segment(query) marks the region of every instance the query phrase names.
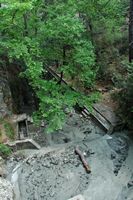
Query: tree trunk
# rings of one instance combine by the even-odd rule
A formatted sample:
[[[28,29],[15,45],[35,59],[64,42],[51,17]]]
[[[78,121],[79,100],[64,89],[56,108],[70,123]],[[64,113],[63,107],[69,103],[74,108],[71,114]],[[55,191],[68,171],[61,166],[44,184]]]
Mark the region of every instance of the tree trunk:
[[[27,14],[25,14],[23,15],[24,25],[24,33],[22,34],[25,36],[23,37],[28,36],[28,31],[27,18]]]
[[[63,60],[62,64],[65,65],[66,63],[66,46],[63,46]],[[58,84],[61,84],[63,77],[63,71],[61,71],[60,76],[60,81],[59,79]]]
[[[129,25],[129,62],[131,63],[133,60],[133,0],[130,0],[130,10]]]

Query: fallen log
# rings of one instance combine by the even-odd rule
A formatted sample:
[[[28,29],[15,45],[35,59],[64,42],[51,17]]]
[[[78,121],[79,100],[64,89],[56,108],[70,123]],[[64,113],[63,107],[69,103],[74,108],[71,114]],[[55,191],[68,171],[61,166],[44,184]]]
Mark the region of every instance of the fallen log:
[[[91,173],[91,170],[89,165],[85,159],[83,154],[82,153],[79,149],[80,148],[76,147],[75,152],[78,156],[79,155],[80,160],[81,160],[84,167],[87,173]]]

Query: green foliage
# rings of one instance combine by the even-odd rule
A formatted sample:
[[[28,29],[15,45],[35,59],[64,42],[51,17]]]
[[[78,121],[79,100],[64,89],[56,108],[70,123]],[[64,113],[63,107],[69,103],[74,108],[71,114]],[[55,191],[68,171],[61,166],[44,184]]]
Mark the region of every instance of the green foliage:
[[[12,152],[10,148],[4,144],[0,144],[0,156],[4,157],[2,158],[7,158],[11,153]]]
[[[15,135],[15,132],[13,127],[10,122],[6,119],[2,118],[0,118],[0,122],[3,126],[5,131],[5,133],[9,139],[12,139],[10,140],[14,139]],[[2,135],[2,133],[0,130],[0,135]]]
[[[13,139],[14,139],[15,134],[14,130],[12,126],[9,122],[4,121],[4,126],[5,132],[8,137],[8,138]]]
[[[78,7],[81,13],[85,23],[92,40],[95,47],[96,56],[98,68],[97,78],[105,79],[106,80],[110,80],[112,77],[112,70],[115,71],[115,69],[121,69],[120,62],[122,58],[123,55],[127,55],[128,53],[128,19],[128,15],[129,1],[121,0],[122,1],[111,0],[89,1],[85,0],[83,1],[79,1],[79,6]],[[114,65],[111,64],[114,63]]]
[[[58,84],[58,80],[47,80],[44,78],[47,72],[47,67],[51,66],[59,73],[63,73],[63,77],[70,81],[70,84],[75,81],[83,87],[93,88],[95,81],[98,69],[96,62],[96,56],[100,55],[100,45],[99,38],[101,38],[101,34],[98,32],[102,32],[102,39],[113,42],[113,38],[114,34],[117,34],[123,21],[123,17],[125,13],[121,16],[121,8],[124,13],[124,8],[122,2],[113,0],[109,1],[105,0],[95,1],[90,1],[86,0],[80,1],[73,0],[59,1],[53,0],[55,1],[30,0],[26,1],[12,0],[0,0],[2,6],[0,9],[0,16],[1,20],[0,25],[1,32],[0,39],[0,56],[6,60],[6,62],[18,62],[21,67],[23,72],[21,75],[27,78],[35,91],[39,101],[39,108],[34,117],[37,122],[42,119],[48,122],[49,131],[56,129],[61,128],[65,120],[66,113],[65,112],[66,107],[70,110],[78,103],[82,105],[86,104],[91,109],[92,104],[97,98],[97,94],[86,96],[79,92],[75,92],[66,86]],[[6,125],[6,129],[10,129]],[[96,34],[100,35],[98,38]]]
[[[34,89],[39,100],[39,109],[35,116],[36,122],[39,119],[45,119],[48,123],[49,130],[61,128],[66,116],[65,111],[66,106],[70,109],[80,100],[80,105],[87,101],[91,104],[90,97],[86,97],[82,94],[71,91],[68,87],[57,84],[57,80],[44,80],[43,76],[46,72],[45,66],[55,65],[55,59],[59,64],[58,71],[63,72],[68,79],[78,79],[83,85],[87,85],[88,87],[92,87],[94,82],[96,73],[94,48],[89,38],[86,37],[85,25],[78,15],[78,6],[76,5],[74,0],[69,0],[65,2],[60,1],[56,1],[44,3],[41,1],[26,1],[22,3],[16,0],[12,1],[8,0],[4,2],[4,6],[0,11],[0,15],[3,22],[0,24],[2,32],[0,43],[1,49],[0,53],[6,52],[10,62],[14,62],[15,59],[23,64],[23,74],[20,75],[28,78],[30,83]],[[10,135],[9,126],[5,125],[8,135]]]
[[[44,85],[44,81],[40,80],[39,89],[37,92],[37,95],[40,101],[39,107],[39,111],[38,112],[34,114],[34,118],[37,123],[38,123],[42,116],[48,123],[48,132],[52,131],[52,129],[57,130],[57,129],[61,129],[63,124],[64,124],[66,116],[65,110],[66,108],[71,111],[72,108],[78,103],[80,106],[87,105],[89,109],[91,109],[92,103],[98,99],[98,95],[96,94],[95,94],[88,96],[88,97],[83,94],[73,91],[67,86],[57,85],[57,83],[56,82],[52,80],[50,81],[46,81]],[[41,83],[42,81],[42,85]]]

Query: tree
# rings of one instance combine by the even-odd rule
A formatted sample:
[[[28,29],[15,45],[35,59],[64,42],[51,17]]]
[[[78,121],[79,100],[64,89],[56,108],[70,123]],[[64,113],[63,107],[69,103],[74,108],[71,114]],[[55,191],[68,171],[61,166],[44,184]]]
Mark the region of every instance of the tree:
[[[129,61],[126,66],[127,71],[127,75],[126,76],[122,82],[122,86],[123,86],[119,94],[118,93],[118,98],[120,106],[119,111],[124,123],[130,128],[132,129],[133,127],[133,92],[132,93],[133,89],[133,1],[131,0],[130,0],[129,7],[129,12],[130,10],[129,17]]]
[[[133,0],[130,0],[130,10],[129,25],[129,62],[131,63],[133,60]]]
[[[121,57],[121,52],[120,52],[123,47],[124,51],[127,46],[128,46],[127,35],[127,27],[126,23],[127,9],[129,5],[129,2],[124,0],[119,1],[111,0],[110,1],[106,0],[100,0],[90,1],[85,0],[83,1],[78,1],[78,11],[79,9],[80,16],[83,21],[86,28],[86,32],[88,37],[91,38],[92,43],[95,48],[96,59],[96,63],[98,66],[97,78],[104,78],[110,81],[113,76],[112,68],[112,64],[114,61],[116,66],[120,67],[121,58],[123,55]],[[127,51],[123,53],[124,55],[128,52]],[[115,72],[115,67],[114,65],[114,70]],[[124,43],[125,45],[126,47],[124,47]]]
[[[19,62],[23,70],[22,76],[26,76],[35,91],[39,101],[39,109],[36,113],[35,118],[37,120],[45,119],[49,126],[49,130],[61,128],[64,121],[66,113],[65,112],[66,107],[70,110],[78,103],[81,105],[87,104],[90,108],[96,96],[95,94],[88,97],[81,93],[72,91],[70,88],[61,84],[57,84],[57,80],[48,80],[44,79],[46,72],[46,66],[56,66],[61,74],[61,78],[65,77],[68,79],[77,79],[83,85],[88,85],[88,87],[92,87],[94,82],[96,73],[94,48],[89,38],[85,35],[86,30],[83,22],[78,15],[78,8],[74,0],[60,1],[49,1],[33,0],[21,2],[17,0],[4,0],[4,6],[0,8],[1,22],[0,26],[1,30],[0,45],[1,49],[0,53],[3,60],[2,55],[10,62]]]
[[[23,73],[20,75],[26,77],[36,93],[39,100],[39,109],[36,113],[35,117],[37,121],[43,119],[47,121],[50,130],[61,128],[66,116],[65,109],[71,110],[74,105],[78,104],[82,105],[86,104],[90,109],[93,102],[97,99],[97,95],[94,93],[87,96],[78,88],[87,88],[92,89],[95,83],[98,68],[102,69],[103,67],[106,73],[110,55],[111,62],[112,56],[108,53],[109,56],[104,56],[105,51],[109,49],[113,50],[114,41],[121,38],[121,34],[120,29],[123,22],[126,1],[104,0],[84,0],[80,1],[74,0],[53,0],[49,1],[45,0],[29,0],[25,1],[15,0],[0,0],[1,5],[0,10],[0,15],[1,19],[0,26],[1,31],[0,40],[0,52],[1,62],[10,63],[19,63],[20,67]],[[51,66],[58,73],[60,73],[60,82],[54,79],[50,80],[46,80],[47,67]],[[78,92],[73,91],[67,86],[61,84],[64,77],[71,85],[77,87]],[[106,67],[106,70],[103,66],[102,59]]]

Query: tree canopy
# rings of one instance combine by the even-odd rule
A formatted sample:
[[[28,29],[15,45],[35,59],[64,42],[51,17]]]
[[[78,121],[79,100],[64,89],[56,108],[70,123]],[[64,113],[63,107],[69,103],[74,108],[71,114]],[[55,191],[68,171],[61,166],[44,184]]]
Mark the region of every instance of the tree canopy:
[[[12,63],[16,61],[20,63],[22,68],[22,72],[21,76],[25,76],[34,89],[39,100],[39,110],[36,112],[35,119],[45,119],[48,123],[49,127],[49,131],[60,128],[64,122],[66,113],[65,114],[65,109],[71,110],[73,106],[77,104],[81,105],[87,105],[90,109],[92,104],[98,97],[97,93],[92,93],[88,96],[78,90],[79,87],[88,88],[90,89],[94,87],[95,82],[99,68],[102,68],[97,61],[97,60],[101,54],[100,43],[100,39],[102,38],[103,43],[107,43],[111,46],[117,38],[122,37],[121,27],[124,22],[128,3],[124,0],[120,1],[110,0],[84,0],[80,1],[74,0],[22,0],[0,0],[0,19],[1,17],[0,27],[1,31],[0,36],[0,49],[1,63],[5,59]],[[60,74],[60,83],[54,79],[48,80],[44,77],[47,72],[47,67],[50,67]],[[62,78],[68,80],[70,86],[76,83],[77,88],[77,92],[72,90],[68,86],[61,84]]]

